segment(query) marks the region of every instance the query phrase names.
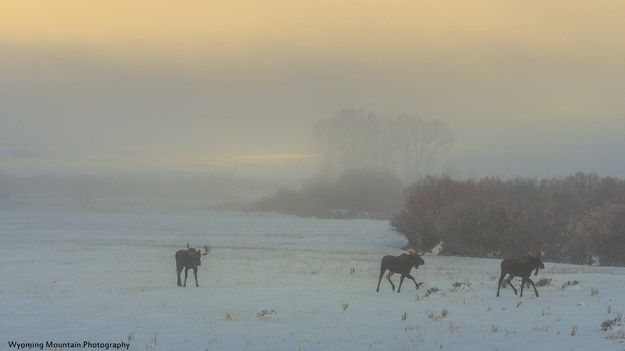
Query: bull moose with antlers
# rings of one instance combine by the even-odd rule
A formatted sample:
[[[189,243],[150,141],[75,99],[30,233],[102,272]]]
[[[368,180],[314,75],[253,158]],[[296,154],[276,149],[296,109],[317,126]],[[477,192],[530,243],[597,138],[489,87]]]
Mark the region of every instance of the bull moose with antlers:
[[[189,244],[187,242],[187,249],[177,251],[175,255],[177,271],[177,285],[180,286],[186,287],[186,284],[188,272],[189,269],[192,269],[195,277],[196,287],[199,287],[197,277],[197,270],[201,263],[201,256],[207,255],[211,252],[211,248],[208,244],[204,246],[204,253],[201,253],[201,251],[195,248],[189,247]],[[184,280],[184,284],[181,283],[180,275],[184,267],[185,273]]]
[[[391,276],[396,273],[401,274],[400,283],[397,292],[399,293],[404,280],[406,277],[414,282],[416,286],[416,289],[419,289],[419,285],[423,283],[417,283],[414,278],[410,274],[411,269],[414,267],[415,269],[424,264],[424,262],[419,253],[418,253],[413,250],[410,250],[399,256],[394,256],[388,255],[383,257],[381,261],[381,265],[379,279],[376,292],[379,292],[380,283],[386,271],[390,271],[386,277],[392,286],[393,291],[395,291],[395,286],[391,280]]]
[[[536,297],[539,297],[535,284],[530,278],[531,272],[534,271],[534,275],[538,274],[539,269],[546,269],[541,259],[544,254],[541,250],[538,254],[533,255],[531,251],[525,256],[518,258],[507,258],[501,261],[501,274],[498,282],[497,297],[499,297],[500,289],[506,275],[510,275],[506,281],[512,288],[516,296],[517,290],[511,283],[512,278],[517,277],[522,277],[520,297],[522,297],[524,287],[528,281],[533,287]]]

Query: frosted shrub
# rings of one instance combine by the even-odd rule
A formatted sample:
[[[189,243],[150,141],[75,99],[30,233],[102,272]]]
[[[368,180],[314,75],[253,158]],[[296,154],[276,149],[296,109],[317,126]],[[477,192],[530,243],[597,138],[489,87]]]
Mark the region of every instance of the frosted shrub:
[[[579,285],[580,283],[579,281],[575,280],[571,281],[569,281],[563,284],[561,288],[563,290],[567,288],[573,287]]]
[[[606,332],[606,336],[610,339],[620,342],[621,342],[625,341],[625,327],[621,325],[615,327],[610,329]]]
[[[440,289],[436,287],[432,287],[426,291],[425,296],[427,297],[431,295],[436,294],[440,292]]]
[[[467,280],[463,281],[465,282],[454,282],[452,285],[452,291],[455,292],[467,292],[471,289],[471,285],[469,281]]]
[[[536,285],[540,287],[545,286],[551,286],[552,284],[552,279],[546,278],[542,278],[536,282]]]
[[[435,312],[429,312],[428,315],[429,318],[435,321],[440,321],[446,319],[446,318],[449,313],[449,311],[445,309],[443,309],[440,314],[439,314]]]
[[[601,328],[605,333],[608,338],[616,341],[621,342],[625,341],[625,327],[622,321],[622,313],[618,312],[615,318],[606,320],[601,323]]]
[[[271,310],[264,309],[256,314],[259,319],[268,320],[276,319],[277,317],[277,313],[275,310],[271,309]]]

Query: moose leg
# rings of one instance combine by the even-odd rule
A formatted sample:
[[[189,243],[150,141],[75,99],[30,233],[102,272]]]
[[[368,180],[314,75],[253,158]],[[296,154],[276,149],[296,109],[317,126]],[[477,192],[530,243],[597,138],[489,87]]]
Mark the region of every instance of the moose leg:
[[[520,296],[521,297],[523,296],[523,292],[527,277],[526,279],[526,277],[522,277],[521,287]]]
[[[503,281],[506,274],[502,272],[498,281],[498,285],[497,294],[496,296],[499,297],[500,289]]]
[[[197,267],[194,267],[193,270],[195,280],[196,284],[196,287],[199,287],[197,279]]]
[[[506,284],[510,284],[508,285],[513,286],[511,282],[514,277],[510,277],[506,282],[505,284],[504,282],[504,288]],[[525,286],[527,288],[531,287],[530,286],[530,285],[529,281],[526,281]]]
[[[376,292],[379,292],[379,289],[381,281],[384,275],[385,269],[381,268],[379,276],[378,284],[376,290]]]
[[[535,283],[530,279],[532,278],[528,278],[527,281],[533,286],[535,293],[536,297],[539,297],[539,295],[536,288]]]
[[[510,275],[508,279],[504,282],[504,286],[505,288],[506,284],[510,286],[512,288],[515,295],[518,295],[517,291],[513,284],[512,285],[512,281],[514,277],[515,276]]]
[[[407,275],[402,274],[400,278],[400,282],[397,292],[399,293],[404,280],[406,276]]]
[[[407,274],[406,277],[412,280],[415,284],[417,290],[419,289],[419,285],[414,278],[415,277],[413,277],[409,274]]]
[[[393,292],[395,291],[395,286],[391,279],[390,279],[393,275],[394,273],[390,271],[389,272],[386,277],[390,284],[391,284]]]
[[[176,265],[177,280],[177,284],[178,286],[182,286],[181,280],[180,277],[181,272],[182,272],[183,267],[177,260]]]
[[[186,284],[188,272],[188,267],[185,267],[185,271],[184,272],[185,274],[183,287],[186,287]]]

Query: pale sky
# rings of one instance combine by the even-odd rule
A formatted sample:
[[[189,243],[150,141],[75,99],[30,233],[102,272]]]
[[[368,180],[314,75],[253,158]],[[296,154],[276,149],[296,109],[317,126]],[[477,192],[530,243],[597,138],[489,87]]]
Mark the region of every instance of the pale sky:
[[[345,108],[361,108],[383,114],[412,113],[449,122],[456,137],[456,146],[445,158],[446,170],[461,175],[563,175],[580,170],[625,177],[625,70],[625,1],[177,1],[1,0],[0,5],[0,171],[24,173],[92,173],[222,171],[274,177],[275,171],[303,178],[315,172],[315,151],[309,139],[312,124]]]

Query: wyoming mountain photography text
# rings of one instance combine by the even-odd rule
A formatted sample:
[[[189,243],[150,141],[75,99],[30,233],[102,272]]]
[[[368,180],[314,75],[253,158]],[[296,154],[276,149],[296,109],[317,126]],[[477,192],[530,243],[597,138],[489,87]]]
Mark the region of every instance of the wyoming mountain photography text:
[[[111,350],[109,349],[117,350],[124,349],[129,350],[130,344],[122,341],[117,343],[83,341],[81,342],[57,342],[53,341],[37,342],[26,342],[8,341],[8,345],[9,349],[25,350],[40,349],[38,350],[49,349],[59,350],[64,349],[94,349]]]

